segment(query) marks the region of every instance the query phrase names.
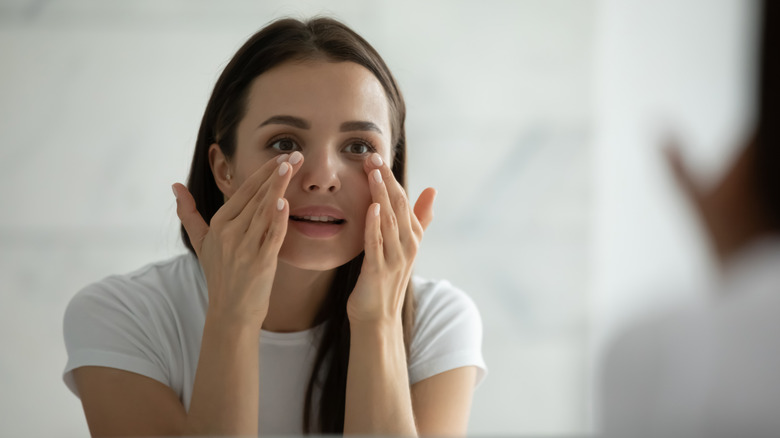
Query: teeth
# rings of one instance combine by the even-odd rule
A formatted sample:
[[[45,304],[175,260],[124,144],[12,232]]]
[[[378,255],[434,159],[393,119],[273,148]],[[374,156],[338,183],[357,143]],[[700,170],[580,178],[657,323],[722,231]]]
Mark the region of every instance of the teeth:
[[[312,221],[327,222],[332,222],[336,221],[336,218],[329,216],[303,216],[303,219]]]

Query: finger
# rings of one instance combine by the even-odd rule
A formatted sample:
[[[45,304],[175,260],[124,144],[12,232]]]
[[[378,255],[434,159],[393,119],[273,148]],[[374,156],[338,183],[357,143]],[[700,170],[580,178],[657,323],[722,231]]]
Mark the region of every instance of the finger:
[[[184,228],[197,255],[200,256],[200,250],[204,239],[209,229],[208,225],[197,210],[195,201],[191,194],[185,186],[179,183],[174,183],[172,187],[176,199],[177,207],[177,214]]]
[[[397,219],[399,239],[401,240],[402,244],[406,244],[412,240],[413,235],[412,222],[411,218],[412,214],[407,194],[401,184],[396,180],[391,168],[382,160],[380,154],[374,153],[365,162],[364,167],[379,170],[388,194],[392,211]]]
[[[235,219],[245,208],[263,184],[273,173],[278,168],[279,163],[288,159],[292,159],[292,155],[283,155],[269,160],[248,177],[241,185],[236,192],[217,212],[212,220],[216,220],[219,222],[226,222]]]
[[[434,188],[428,187],[420,194],[414,206],[414,215],[420,228],[414,230],[420,239],[423,231],[425,231],[432,221],[434,216],[433,206],[437,192]],[[417,228],[414,225],[415,221],[413,221],[413,228]]]
[[[383,242],[381,228],[381,219],[379,215],[382,206],[378,203],[372,203],[369,207],[367,212],[364,239],[365,263],[368,263],[368,266],[378,267],[383,261]]]
[[[289,204],[285,198],[277,198],[274,207],[270,213],[271,217],[270,222],[264,235],[262,243],[259,248],[259,254],[265,263],[271,263],[277,258],[281,247],[284,241],[289,221]]]
[[[277,193],[276,198],[283,197],[290,180],[301,167],[303,163],[303,155],[297,151],[290,155],[281,155],[277,161],[279,164],[276,169],[260,187],[246,204],[241,212],[233,221],[236,228],[243,232],[247,231],[254,218],[257,214],[258,209],[262,210],[264,208],[263,203],[267,196],[268,191],[273,184],[277,177],[281,176],[287,180],[282,189],[281,194]]]
[[[398,220],[393,210],[387,189],[382,177],[379,169],[374,169],[368,176],[370,190],[373,202],[381,205],[380,210],[380,229],[382,236],[384,257],[389,261],[397,260],[401,256],[402,248],[399,236],[399,229]]]
[[[264,244],[264,240],[271,223],[277,214],[279,205],[278,200],[283,198],[292,175],[292,167],[288,162],[284,162],[279,166],[279,170],[269,181],[270,185],[263,199],[258,203],[246,232],[246,237],[247,243],[253,247],[258,249]]]

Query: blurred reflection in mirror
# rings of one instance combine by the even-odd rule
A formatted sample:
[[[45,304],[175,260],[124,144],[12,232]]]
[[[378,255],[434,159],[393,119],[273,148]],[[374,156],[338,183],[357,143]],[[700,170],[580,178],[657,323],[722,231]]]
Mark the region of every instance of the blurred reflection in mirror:
[[[607,350],[600,373],[599,425],[607,436],[699,436],[703,437],[780,436],[780,340],[780,142],[780,75],[779,4],[766,0],[762,6],[757,96],[756,129],[744,141],[736,157],[715,186],[706,189],[695,177],[675,145],[667,147],[667,162],[679,188],[689,200],[710,240],[722,274],[720,283],[700,302],[635,323],[618,335]]]

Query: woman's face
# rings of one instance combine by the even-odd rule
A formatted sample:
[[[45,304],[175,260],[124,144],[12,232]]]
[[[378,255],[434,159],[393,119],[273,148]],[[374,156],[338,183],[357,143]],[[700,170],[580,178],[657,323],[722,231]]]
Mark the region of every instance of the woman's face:
[[[282,64],[260,75],[251,84],[245,116],[238,126],[236,152],[227,165],[233,177],[224,193],[228,198],[260,166],[282,154],[298,151],[304,155],[303,165],[292,179],[285,195],[290,207],[287,234],[279,255],[281,261],[303,269],[326,270],[335,268],[354,258],[363,250],[365,219],[371,198],[363,162],[375,151],[387,162],[391,162],[391,140],[389,106],[384,90],[374,75],[364,67],[352,62],[307,61]],[[335,222],[324,223],[316,220],[316,216],[336,218]]]

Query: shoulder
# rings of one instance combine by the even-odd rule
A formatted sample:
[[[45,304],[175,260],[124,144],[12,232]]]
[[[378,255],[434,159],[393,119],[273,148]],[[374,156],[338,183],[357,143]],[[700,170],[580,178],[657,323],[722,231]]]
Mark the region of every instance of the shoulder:
[[[416,308],[412,343],[410,347],[410,375],[412,383],[445,371],[463,366],[474,366],[478,368],[478,383],[485,377],[487,369],[482,356],[482,321],[477,307],[472,299],[464,292],[445,280],[429,280],[414,276],[412,280],[413,289],[416,301]]]
[[[687,400],[683,405],[674,407],[680,415],[690,416],[701,403],[701,396],[707,392],[703,389],[709,384],[709,371],[713,356],[712,320],[706,307],[699,303],[656,312],[645,316],[619,329],[605,346],[598,368],[600,417],[606,431],[619,432],[650,427],[654,424],[662,424],[666,417],[674,414],[669,408],[675,406],[672,400]]]
[[[197,259],[186,254],[163,261],[149,264],[128,274],[109,276],[82,289],[72,298],[66,309],[63,320],[63,333],[68,359],[64,375],[65,382],[75,394],[76,389],[71,371],[82,366],[101,366],[121,369],[150,377],[172,387],[179,384],[177,371],[180,367],[177,351],[182,335],[181,330],[191,326],[199,316],[198,308],[206,305],[204,301],[197,298],[200,294]]]
[[[453,286],[448,280],[433,280],[414,276],[412,282],[417,307],[416,314],[417,319],[416,323],[425,323],[433,319],[456,317],[460,315],[466,315],[478,322],[481,328],[481,321],[477,307],[472,299],[462,290]]]
[[[202,276],[199,272],[197,260],[189,254],[184,254],[162,261],[151,263],[129,273],[109,276],[85,287],[72,298],[65,315],[82,307],[101,307],[107,310],[111,309],[129,311],[146,311],[164,306],[174,305],[184,298],[183,293],[193,293],[201,288]]]
[[[202,280],[198,273],[199,265],[193,255],[185,254],[162,261],[152,263],[127,274],[109,276],[85,287],[73,296],[65,311],[63,325],[66,346],[69,350],[79,348],[93,348],[95,343],[110,344],[120,338],[129,339],[128,344],[149,343],[158,338],[157,331],[167,336],[175,331],[173,326],[199,316],[198,309],[207,306],[202,289],[198,284]]]

